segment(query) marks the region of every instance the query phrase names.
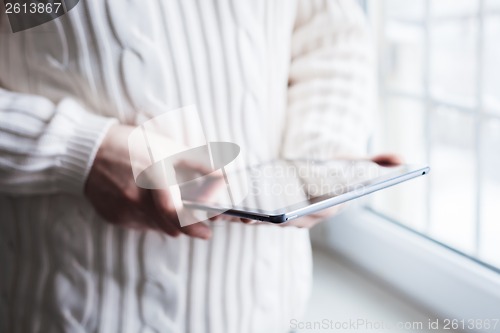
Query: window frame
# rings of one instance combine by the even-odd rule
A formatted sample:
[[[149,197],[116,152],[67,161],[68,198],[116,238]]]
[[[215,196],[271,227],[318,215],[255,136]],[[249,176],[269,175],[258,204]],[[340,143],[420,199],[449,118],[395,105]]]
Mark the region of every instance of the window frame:
[[[425,145],[426,160],[432,164],[431,158],[432,144],[430,138],[432,110],[440,107],[450,109],[446,112],[460,112],[472,116],[474,121],[475,172],[474,176],[476,187],[474,192],[475,204],[474,255],[479,256],[481,249],[482,208],[483,192],[483,183],[482,179],[483,169],[481,151],[482,153],[482,129],[489,120],[500,120],[500,115],[485,110],[483,99],[483,79],[484,69],[483,65],[484,39],[484,20],[486,16],[485,5],[485,0],[478,0],[478,12],[469,16],[478,19],[477,39],[475,56],[476,72],[474,106],[469,106],[440,99],[434,97],[431,91],[430,80],[432,45],[430,36],[431,32],[431,26],[436,21],[445,22],[451,20],[461,20],[463,16],[453,17],[443,17],[433,18],[430,12],[431,0],[424,0],[424,16],[422,21],[408,20],[397,20],[406,24],[422,26],[424,33],[423,45],[424,49],[423,70],[423,91],[421,95],[400,91],[387,87],[384,81],[384,69],[380,65],[377,82],[379,99],[383,108],[387,98],[399,98],[421,102],[424,108],[425,136]],[[384,34],[386,21],[385,1],[364,0],[364,7],[371,22],[377,32],[374,36],[377,53],[377,65],[384,55],[385,38]],[[426,225],[423,233],[428,233],[431,228],[431,186],[428,181],[426,192],[426,209]]]
[[[327,222],[319,225],[311,232],[312,241],[317,246],[345,258],[378,281],[401,294],[411,302],[439,317],[451,319],[500,319],[498,308],[500,301],[500,269],[487,264],[474,257],[465,254],[383,215],[373,209],[366,203],[351,204],[351,208]],[[434,99],[431,94],[429,83],[430,50],[426,50],[424,60],[424,90],[422,96],[387,90],[382,81],[378,81],[381,94],[424,101],[426,122],[429,122],[431,109],[436,106],[447,106],[474,115],[476,130],[475,147],[480,148],[480,132],[484,119],[492,117],[500,120],[500,116],[485,111],[482,102],[482,79],[483,71],[481,61],[478,62],[475,102],[475,107],[469,108]],[[360,0],[363,7],[368,13],[372,24],[379,28],[374,37],[380,51],[381,36],[380,21],[383,17],[379,0]],[[475,232],[476,252],[479,248],[481,231],[480,214],[481,174],[480,155],[476,156],[477,169],[476,174],[477,188],[476,217],[478,221]],[[483,26],[485,0],[479,0],[479,34],[476,57],[479,61],[483,55]],[[422,24],[425,30],[424,45],[428,47],[430,43],[430,0],[425,0],[425,22],[412,22],[412,24]],[[425,147],[429,159],[431,143],[427,132]],[[430,222],[430,213],[428,209],[426,223]],[[476,153],[480,154],[480,149],[476,149]]]

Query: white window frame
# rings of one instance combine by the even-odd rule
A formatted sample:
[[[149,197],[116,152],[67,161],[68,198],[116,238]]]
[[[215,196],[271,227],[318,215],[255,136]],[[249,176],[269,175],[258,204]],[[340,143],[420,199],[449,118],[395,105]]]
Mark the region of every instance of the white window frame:
[[[500,319],[500,270],[479,261],[385,217],[366,206],[360,206],[348,210],[331,221],[319,225],[311,234],[313,243],[347,259],[362,270],[403,295],[416,304],[438,317],[452,319]],[[468,109],[458,105],[452,105],[453,108],[469,113],[474,113],[476,118],[476,126],[480,126],[481,117],[494,117],[484,112],[481,102],[481,82],[482,68],[478,68],[476,108]],[[432,106],[443,103],[432,99],[429,89],[429,77],[425,78],[424,96],[413,96],[395,91],[382,91],[386,95],[413,98],[424,101],[427,110],[426,119]],[[361,3],[371,14],[372,23],[377,25],[380,17],[375,8],[369,8],[375,2],[366,0]],[[482,20],[480,20],[477,57],[481,60],[483,47]],[[427,76],[430,50],[427,50],[424,62],[424,70]],[[430,46],[428,24],[424,25],[426,46]],[[484,0],[480,0],[480,8],[478,14],[480,18],[484,17]],[[480,222],[476,229],[476,245],[480,242]],[[430,20],[429,9],[429,0],[427,0],[426,23]],[[476,218],[480,221],[479,204]],[[426,141],[428,153],[431,142]],[[475,143],[480,144],[479,137]],[[477,195],[478,202],[482,199]],[[495,330],[500,332],[500,326]],[[482,190],[477,188],[478,194]]]
[[[485,0],[478,0],[478,12],[472,15],[478,18],[476,54],[477,72],[475,83],[475,101],[473,106],[467,106],[434,98],[430,90],[430,56],[432,52],[432,45],[430,41],[430,25],[435,20],[458,20],[458,18],[450,18],[446,17],[436,18],[431,17],[430,10],[430,4],[432,0],[425,0],[424,9],[425,8],[423,21],[401,21],[407,24],[413,24],[422,26],[424,33],[423,85],[424,89],[421,95],[388,88],[383,79],[383,69],[380,70],[378,84],[379,94],[384,102],[387,97],[394,98],[401,98],[420,102],[424,105],[425,131],[425,142],[426,160],[430,161],[431,144],[430,137],[430,131],[431,109],[438,107],[443,107],[472,116],[474,118],[475,134],[474,142],[475,148],[475,179],[476,187],[474,192],[476,212],[475,210],[474,251],[477,256],[480,252],[482,219],[481,203],[483,199],[482,180],[481,147],[482,143],[481,130],[484,124],[489,120],[500,120],[500,115],[485,110],[482,97],[483,87],[483,70],[484,34]],[[377,6],[384,0],[363,0],[365,8],[374,26],[379,28],[377,33],[373,36],[379,52],[376,57],[382,57],[384,38],[381,20],[384,14],[380,12],[381,6]],[[430,210],[427,208],[427,224],[424,229],[426,233],[430,230]],[[427,183],[427,207],[431,207],[430,196],[430,187]]]

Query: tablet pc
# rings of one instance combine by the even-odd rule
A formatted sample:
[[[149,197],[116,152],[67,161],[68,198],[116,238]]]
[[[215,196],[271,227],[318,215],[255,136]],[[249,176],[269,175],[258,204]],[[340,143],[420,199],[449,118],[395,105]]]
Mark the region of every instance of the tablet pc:
[[[274,223],[283,223],[363,196],[420,176],[426,175],[430,169],[427,165],[412,165],[406,164],[389,167],[385,167],[368,160],[340,160],[322,161],[300,160],[275,160],[250,167],[231,175],[223,174],[227,184],[227,177],[238,180],[238,184],[244,184],[235,189],[229,189],[229,195],[200,200],[188,195],[183,196],[183,203],[185,207],[191,209],[211,211],[238,217]],[[239,195],[242,199],[237,202],[231,199],[231,191],[242,191],[243,187],[246,195]]]

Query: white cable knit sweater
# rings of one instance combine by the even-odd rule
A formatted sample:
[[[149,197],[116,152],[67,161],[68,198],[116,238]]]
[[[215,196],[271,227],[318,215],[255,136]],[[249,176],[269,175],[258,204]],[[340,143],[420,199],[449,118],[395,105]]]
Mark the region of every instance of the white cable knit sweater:
[[[280,156],[324,158],[363,152],[369,123],[371,67],[366,31],[361,12],[353,0],[81,0],[76,8],[61,18],[30,30],[12,34],[2,7],[0,36],[0,333],[57,332],[157,332],[268,333],[288,331],[290,319],[300,319],[307,300],[311,280],[311,256],[307,230],[260,225],[256,226],[221,221],[213,224],[214,237],[209,241],[167,237],[156,232],[140,232],[111,226],[99,218],[81,192],[99,144],[113,120],[134,125],[167,110],[194,103],[198,107],[210,141],[237,142],[245,153],[261,160]]]

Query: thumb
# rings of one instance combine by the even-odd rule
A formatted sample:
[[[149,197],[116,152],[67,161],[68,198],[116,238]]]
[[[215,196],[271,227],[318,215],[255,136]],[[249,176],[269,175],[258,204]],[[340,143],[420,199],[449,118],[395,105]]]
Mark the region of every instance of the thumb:
[[[181,231],[187,235],[192,237],[199,238],[207,240],[211,238],[212,236],[212,230],[206,225],[202,222],[198,222],[198,223],[193,224],[183,227],[181,227]]]

